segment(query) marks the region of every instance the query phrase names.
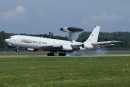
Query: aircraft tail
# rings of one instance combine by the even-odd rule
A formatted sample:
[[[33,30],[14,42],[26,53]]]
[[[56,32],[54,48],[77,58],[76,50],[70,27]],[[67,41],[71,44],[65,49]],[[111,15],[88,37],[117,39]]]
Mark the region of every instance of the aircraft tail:
[[[96,26],[92,32],[89,37],[84,43],[85,44],[87,44],[90,43],[88,44],[95,43],[99,40],[98,39],[100,28],[100,26]]]

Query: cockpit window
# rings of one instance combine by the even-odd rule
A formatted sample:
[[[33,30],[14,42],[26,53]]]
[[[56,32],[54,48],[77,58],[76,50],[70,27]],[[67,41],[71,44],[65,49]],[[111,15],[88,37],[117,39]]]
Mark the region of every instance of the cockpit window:
[[[12,40],[13,39],[17,39],[19,37],[14,36],[10,36]]]
[[[10,36],[9,39],[11,39],[15,41],[19,38],[15,36]]]

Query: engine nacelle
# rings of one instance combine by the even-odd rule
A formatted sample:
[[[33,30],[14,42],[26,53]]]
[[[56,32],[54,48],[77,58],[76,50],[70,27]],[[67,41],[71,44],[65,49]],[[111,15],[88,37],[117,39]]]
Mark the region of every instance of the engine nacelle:
[[[71,45],[63,45],[62,44],[61,49],[67,51],[71,51],[73,48],[72,49]]]
[[[28,48],[26,49],[29,51],[34,51],[32,52],[37,51],[38,51],[38,49]]]
[[[82,48],[91,49],[95,48],[90,44],[88,45],[82,44]]]

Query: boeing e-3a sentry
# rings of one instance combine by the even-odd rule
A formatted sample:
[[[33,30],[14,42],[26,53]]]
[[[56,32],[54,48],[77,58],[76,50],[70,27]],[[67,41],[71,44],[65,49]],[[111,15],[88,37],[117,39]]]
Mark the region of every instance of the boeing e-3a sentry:
[[[14,35],[7,39],[4,40],[10,45],[8,46],[12,46],[17,48],[21,47],[26,48],[29,50],[35,51],[40,49],[45,51],[49,51],[48,56],[54,56],[57,51],[59,54],[59,56],[66,56],[67,51],[68,52],[72,52],[82,50],[87,50],[96,48],[104,46],[115,45],[113,44],[121,41],[108,41],[98,42],[98,38],[100,29],[100,26],[96,26],[90,35],[88,39],[84,42],[69,41],[65,40],[53,39],[49,38],[37,37],[32,36],[18,35]],[[61,28],[62,31],[68,31],[70,30],[66,27],[67,28]],[[18,50],[19,49],[15,50],[18,51]]]

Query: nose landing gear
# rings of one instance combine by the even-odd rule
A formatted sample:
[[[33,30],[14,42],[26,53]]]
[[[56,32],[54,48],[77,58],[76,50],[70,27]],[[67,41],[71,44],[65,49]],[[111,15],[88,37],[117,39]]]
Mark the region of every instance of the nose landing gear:
[[[15,49],[16,52],[19,52],[19,49]]]

